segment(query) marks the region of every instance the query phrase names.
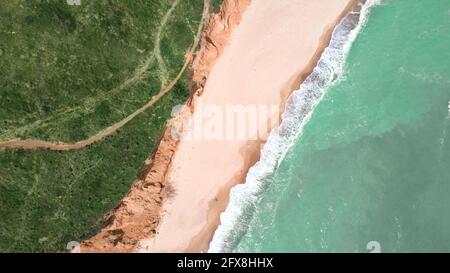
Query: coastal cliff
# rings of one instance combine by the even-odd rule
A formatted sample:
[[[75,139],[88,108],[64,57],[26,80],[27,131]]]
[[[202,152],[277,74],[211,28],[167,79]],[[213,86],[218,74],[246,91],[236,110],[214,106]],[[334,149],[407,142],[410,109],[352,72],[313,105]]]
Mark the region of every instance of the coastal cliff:
[[[211,14],[202,35],[199,48],[195,54],[190,68],[191,76],[191,95],[186,104],[188,110],[177,113],[167,124],[158,147],[146,164],[146,171],[137,179],[128,193],[114,209],[107,213],[102,221],[102,229],[93,237],[81,242],[81,252],[129,252],[136,251],[135,247],[141,239],[154,237],[157,233],[156,229],[161,221],[162,206],[164,201],[170,198],[174,194],[174,189],[167,181],[166,176],[178,145],[178,140],[173,138],[171,133],[172,129],[180,118],[192,114],[195,97],[203,93],[205,82],[215,62],[222,52],[234,27],[238,25],[242,14],[251,0],[224,0],[218,13]]]

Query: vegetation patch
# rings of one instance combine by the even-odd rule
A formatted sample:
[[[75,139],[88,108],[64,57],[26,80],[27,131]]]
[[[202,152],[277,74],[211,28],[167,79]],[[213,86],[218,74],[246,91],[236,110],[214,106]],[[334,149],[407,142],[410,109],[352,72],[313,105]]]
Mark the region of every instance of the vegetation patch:
[[[0,141],[18,138],[32,138],[45,140],[73,142],[84,139],[127,116],[143,105],[180,71],[185,59],[185,53],[192,44],[201,19],[204,0],[161,1],[157,0],[121,0],[82,1],[80,6],[72,6],[61,0],[12,0],[0,2],[0,95]],[[79,150],[64,151],[5,149],[0,152],[0,252],[46,252],[63,251],[67,243],[90,235],[104,214],[115,206],[128,190],[158,141],[173,106],[185,101],[189,94],[188,73],[185,73],[173,88],[152,107],[131,121],[110,137]]]

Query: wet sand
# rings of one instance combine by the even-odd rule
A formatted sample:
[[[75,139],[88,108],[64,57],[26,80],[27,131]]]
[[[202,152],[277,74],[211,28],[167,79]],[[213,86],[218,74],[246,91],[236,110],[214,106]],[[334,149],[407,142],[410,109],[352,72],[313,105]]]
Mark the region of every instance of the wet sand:
[[[243,15],[241,22],[233,31],[226,46],[208,76],[202,94],[193,100],[193,109],[192,120],[204,120],[202,109],[212,105],[224,108],[228,105],[242,105],[246,106],[259,105],[267,106],[274,105],[282,110],[287,97],[311,71],[329,41],[331,32],[338,22],[355,3],[351,0],[253,0]],[[220,222],[220,214],[227,207],[229,191],[233,186],[244,181],[246,172],[259,158],[259,150],[265,139],[253,139],[259,127],[269,124],[268,129],[279,123],[280,112],[272,114],[269,119],[257,121],[257,128],[249,127],[248,139],[223,140],[192,139],[182,135],[166,178],[174,190],[173,196],[164,202],[162,221],[155,236],[141,241],[136,250],[144,252],[195,252],[206,251],[216,228]]]

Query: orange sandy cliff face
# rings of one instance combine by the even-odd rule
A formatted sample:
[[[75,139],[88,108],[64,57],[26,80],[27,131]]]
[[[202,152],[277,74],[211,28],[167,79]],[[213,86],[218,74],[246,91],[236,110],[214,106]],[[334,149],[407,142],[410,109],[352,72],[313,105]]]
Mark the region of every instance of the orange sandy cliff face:
[[[81,252],[132,252],[140,240],[154,236],[161,219],[162,205],[165,199],[169,198],[173,191],[171,185],[166,182],[166,176],[179,142],[172,138],[171,131],[172,126],[178,119],[191,114],[189,110],[178,114],[178,116],[169,121],[159,145],[156,151],[152,156],[147,165],[147,171],[145,177],[136,181],[128,193],[121,201],[118,206],[105,215],[103,222],[103,227],[97,235],[81,242]],[[219,13],[211,15],[202,36],[200,47],[196,54],[191,66],[191,90],[193,95],[201,95],[207,78],[216,60],[220,56],[232,30],[239,24],[242,14],[252,0],[224,0]],[[186,105],[193,111],[193,104],[191,100],[195,100],[195,96],[191,96]]]
[[[215,62],[222,52],[228,41],[231,32],[240,22],[242,14],[250,4],[251,0],[224,0],[221,6],[219,13],[212,15],[203,34],[201,45],[196,57],[193,62],[191,79],[193,84],[194,83],[201,85],[195,92],[198,96],[202,93],[205,82]]]

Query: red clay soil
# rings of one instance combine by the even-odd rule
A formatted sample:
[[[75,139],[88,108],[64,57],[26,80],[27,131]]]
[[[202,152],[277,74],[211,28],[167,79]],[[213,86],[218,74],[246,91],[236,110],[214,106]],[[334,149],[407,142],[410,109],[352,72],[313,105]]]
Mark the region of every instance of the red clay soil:
[[[165,131],[157,149],[148,162],[146,175],[141,179],[137,180],[118,206],[105,215],[103,221],[103,227],[96,236],[81,242],[81,252],[133,252],[139,241],[157,235],[156,230],[161,220],[162,205],[164,201],[174,194],[170,184],[165,179],[179,142],[172,137],[171,131],[177,120],[191,114],[195,97],[201,95],[208,75],[227,42],[231,32],[240,22],[241,16],[251,0],[224,0],[218,13],[210,16],[206,27],[202,34],[199,50],[196,52],[190,68],[191,76],[191,97],[186,103],[186,110],[179,113],[173,119],[168,121]],[[205,6],[209,6],[209,1],[205,0]]]

